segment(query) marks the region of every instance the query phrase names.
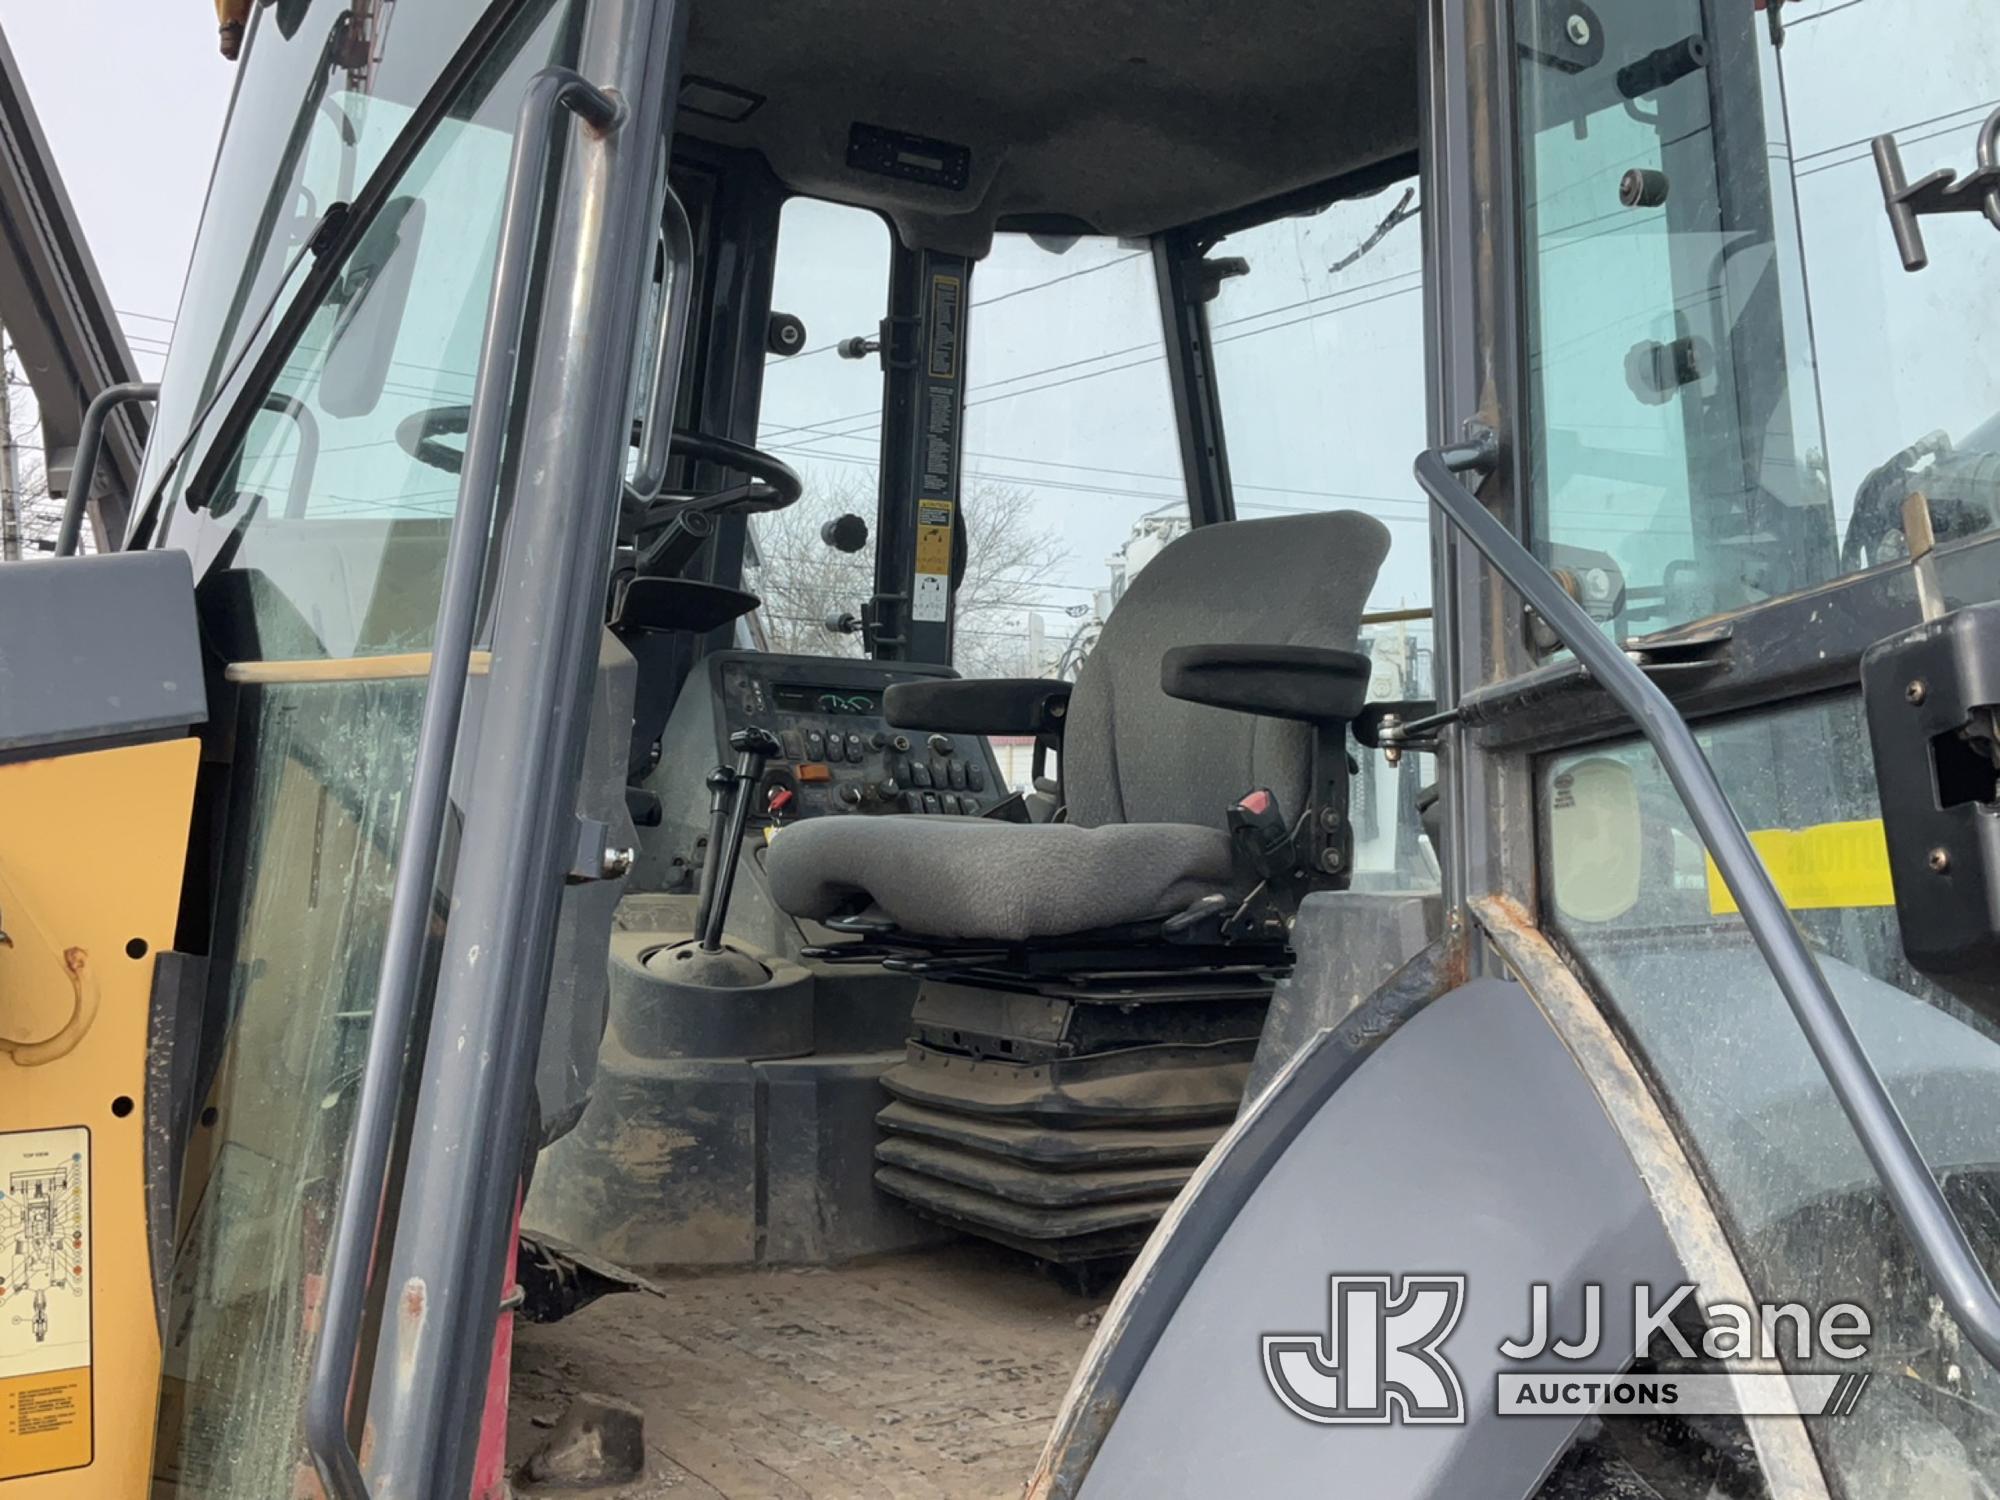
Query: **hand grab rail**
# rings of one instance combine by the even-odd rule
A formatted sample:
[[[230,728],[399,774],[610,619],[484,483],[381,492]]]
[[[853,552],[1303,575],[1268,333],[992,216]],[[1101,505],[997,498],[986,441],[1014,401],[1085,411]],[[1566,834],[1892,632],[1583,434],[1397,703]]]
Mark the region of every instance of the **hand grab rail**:
[[[558,116],[566,110],[602,132],[619,123],[623,106],[571,69],[552,66],[531,79],[520,110],[506,188],[493,280],[434,632],[430,668],[399,852],[368,1049],[327,1262],[321,1334],[316,1348],[304,1414],[306,1443],[327,1490],[339,1500],[367,1500],[369,1491],[347,1433],[347,1410],[403,1077],[409,1029],[418,999],[436,879],[517,365],[523,342],[537,227]]]
[[[127,382],[110,385],[99,392],[86,409],[73,455],[70,478],[54,553],[57,558],[75,555],[80,541],[81,526],[92,489],[104,434],[112,411],[129,403],[157,400],[161,387],[156,383]]]
[[[663,290],[650,407],[643,431],[641,456],[631,487],[639,500],[655,500],[665,488],[671,457],[674,422],[674,406],[691,320],[693,285],[693,237],[690,221],[677,194],[668,182],[664,199],[667,286]]]
[[[1449,519],[1533,608],[1611,697],[1630,713],[1661,762],[1742,912],[1743,918],[1845,1112],[1934,1288],[1966,1336],[1989,1362],[2000,1368],[2000,1298],[1876,1069],[1860,1044],[1694,736],[1670,700],[1585,613],[1549,572],[1459,480],[1459,473],[1490,473],[1499,460],[1499,440],[1490,429],[1471,427],[1461,445],[1425,451],[1414,462],[1417,481]]]

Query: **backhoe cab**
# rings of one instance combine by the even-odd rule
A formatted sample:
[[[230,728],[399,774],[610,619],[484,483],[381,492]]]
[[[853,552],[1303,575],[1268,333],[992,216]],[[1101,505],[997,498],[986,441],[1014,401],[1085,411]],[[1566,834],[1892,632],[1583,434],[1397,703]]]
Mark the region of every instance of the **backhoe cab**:
[[[107,361],[78,433],[60,556],[0,570],[0,1499],[441,1500],[640,1482],[734,1497],[1300,1495],[1582,1497],[1979,1495],[2000,1482],[1995,848],[2000,395],[1980,330],[1994,258],[1997,66],[1969,17],[1803,0],[771,7],[704,0],[222,0],[217,17],[242,70],[165,377],[155,393]]]

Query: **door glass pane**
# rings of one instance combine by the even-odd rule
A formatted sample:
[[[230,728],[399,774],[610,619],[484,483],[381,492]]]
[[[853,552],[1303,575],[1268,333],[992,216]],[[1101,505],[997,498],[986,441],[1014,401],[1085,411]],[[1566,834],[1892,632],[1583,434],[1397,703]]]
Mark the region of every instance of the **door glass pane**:
[[[2000,268],[2000,235],[1977,214],[1921,220],[1931,264],[1918,273],[1905,272],[1893,249],[1868,137],[1893,132],[1911,182],[1936,169],[1972,170],[1980,125],[2000,100],[2000,50],[1993,46],[1994,11],[1984,0],[1925,0],[1921,5],[1813,2],[1785,8],[1786,42],[1777,54],[1790,133],[1789,156],[1810,291],[1826,425],[1825,458],[1845,570],[1905,554],[1898,513],[1904,493],[1919,487],[1929,496],[1941,540],[1988,530],[2000,519],[2000,373],[1981,327]]]
[[[1359,646],[1375,663],[1371,700],[1426,699],[1433,695],[1429,502],[1413,481],[1412,459],[1428,442],[1420,207],[1414,178],[1366,197],[1342,201],[1310,214],[1281,217],[1225,237],[1210,253],[1211,261],[1243,260],[1248,271],[1223,279],[1208,309],[1208,325],[1237,514],[1244,519],[1289,513],[1355,509],[1388,526],[1392,545],[1372,592]],[[1438,873],[1417,814],[1420,777],[1431,774],[1429,758],[1412,755],[1393,768],[1374,752],[1360,752],[1361,769],[1352,784],[1356,887],[1435,885]]]
[[[2000,1481],[2000,1377],[1959,1334],[1928,1285],[1856,1139],[1654,755],[1641,743],[1564,754],[1541,768],[1549,883],[1544,910],[1628,1030],[1703,1167],[1755,1292],[1817,1309],[1852,1300],[1871,1314],[1870,1388],[1850,1417],[1806,1424],[1842,1496],[1988,1495]],[[1992,1271],[2000,1269],[2000,1032],[1917,975],[1904,959],[1889,894],[1873,769],[1859,703],[1850,698],[1702,727],[1698,735],[1826,970],[1838,1000]]]
[[[876,337],[888,304],[892,235],[886,220],[868,210],[800,197],[788,200],[781,213],[772,305],[775,313],[794,316],[805,325],[798,353],[766,355],[758,445],[793,465],[806,483],[803,499],[782,511],[751,516],[743,586],[764,601],[753,622],[768,650],[795,654],[862,655],[862,636],[827,630],[828,616],[858,615],[874,591],[875,527],[878,503],[882,377],[877,359],[842,357],[837,346],[843,339]],[[843,516],[857,517],[867,527],[867,540],[856,551],[841,551],[821,535],[828,524]]]
[[[1548,0],[1515,0],[1526,248],[1529,431],[1526,443],[1536,546],[1545,559],[1588,582],[1582,602],[1613,634],[1641,634],[1749,605],[1903,553],[1899,503],[1913,487],[1930,494],[1941,537],[1986,531],[2000,512],[2000,371],[1984,355],[1976,319],[2000,255],[2000,239],[1974,217],[1925,220],[1933,266],[1913,277],[1898,262],[1867,142],[1876,131],[1899,135],[1912,179],[1937,166],[1971,167],[1977,124],[2000,95],[2000,71],[1977,0],[1914,7],[1810,0],[1777,8],[1703,5],[1700,0],[1608,0],[1588,10]],[[1783,49],[1772,46],[1773,11],[1786,30]]]
[[[284,5],[259,7],[219,153],[179,314],[139,493],[149,495],[198,412],[253,333],[258,313],[269,303],[318,220],[332,204],[351,200],[488,5],[487,0],[433,0],[425,5],[356,6],[344,0],[292,0]]]
[[[458,467],[490,291],[515,118],[527,80],[562,45],[564,7],[541,5],[531,42],[481,71],[415,157],[311,317],[239,448],[224,467],[204,509],[175,504],[165,542],[192,552],[197,578],[216,568],[231,570],[256,633],[230,653],[263,659],[367,656],[424,649],[433,626],[445,540],[458,495]]]
[[[966,573],[956,596],[955,665],[966,676],[1074,678],[1131,577],[1189,524],[1150,250],[1105,238],[1000,233],[973,275],[961,491],[967,550]]]

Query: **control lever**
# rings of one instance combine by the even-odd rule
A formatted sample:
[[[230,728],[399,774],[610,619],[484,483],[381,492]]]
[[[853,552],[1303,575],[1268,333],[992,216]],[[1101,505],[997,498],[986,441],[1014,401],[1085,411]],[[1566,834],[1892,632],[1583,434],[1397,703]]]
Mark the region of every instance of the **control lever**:
[[[764,729],[753,727],[731,733],[730,746],[739,753],[735,769],[720,765],[706,778],[711,794],[711,827],[697,910],[697,926],[701,951],[712,954],[722,951],[722,930],[737,872],[752,799],[760,785],[765,762],[783,751],[776,737]]]

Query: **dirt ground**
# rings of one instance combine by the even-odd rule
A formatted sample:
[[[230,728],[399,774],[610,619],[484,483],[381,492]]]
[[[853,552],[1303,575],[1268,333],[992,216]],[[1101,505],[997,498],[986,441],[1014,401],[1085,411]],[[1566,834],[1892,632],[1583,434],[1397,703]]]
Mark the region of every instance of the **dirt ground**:
[[[508,1458],[517,1467],[542,1440],[574,1391],[602,1392],[638,1405],[645,1413],[648,1468],[641,1481],[591,1494],[638,1500],[1009,1500],[1020,1495],[1107,1296],[1082,1298],[1016,1255],[967,1242],[833,1269],[724,1271],[655,1277],[665,1296],[611,1296],[552,1326],[518,1325]],[[516,1480],[520,1496],[544,1493]]]

